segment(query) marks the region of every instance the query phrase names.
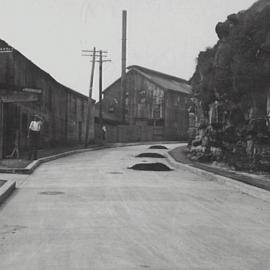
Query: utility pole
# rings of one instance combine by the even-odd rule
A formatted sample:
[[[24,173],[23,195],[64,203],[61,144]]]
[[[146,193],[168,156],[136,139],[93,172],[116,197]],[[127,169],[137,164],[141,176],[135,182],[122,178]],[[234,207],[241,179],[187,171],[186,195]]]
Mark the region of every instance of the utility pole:
[[[125,113],[126,113],[125,109],[126,91],[126,41],[127,23],[127,12],[128,11],[124,10],[122,12],[122,59],[121,78],[121,84],[122,102],[122,118],[123,124],[125,121]]]
[[[86,56],[94,56],[99,57],[99,60],[97,60],[93,57],[92,61],[92,66],[94,66],[94,63],[97,62],[99,63],[99,121],[100,131],[102,132],[103,121],[102,98],[102,81],[103,69],[102,69],[104,61],[105,62],[111,62],[111,60],[107,59],[102,59],[107,57],[106,53],[107,54],[108,53],[107,51],[99,50],[100,51],[92,50],[94,51],[89,50],[85,50],[82,52],[87,53],[92,53],[89,55],[83,55]],[[93,80],[92,83],[93,85]],[[91,93],[92,95],[92,92]]]
[[[94,73],[96,52],[96,48],[94,46],[92,53],[92,67],[91,72],[90,83],[88,99],[87,114],[86,123],[85,138],[85,142],[84,144],[85,148],[86,148],[88,144],[89,128],[91,111],[92,103],[92,91],[93,85]],[[84,50],[81,52],[89,52],[88,50]],[[87,55],[82,55],[85,56],[89,56]]]
[[[99,66],[99,118],[100,130],[102,130],[103,123],[102,106],[102,66],[103,58],[103,54],[102,50],[100,50],[100,54],[99,57],[100,55]]]
[[[106,53],[108,52],[100,50],[99,53],[99,87],[99,121],[100,131],[102,135],[103,120],[102,97],[102,87],[103,69],[103,63],[105,62],[109,62],[112,60],[106,59],[104,61],[103,57],[107,57]]]

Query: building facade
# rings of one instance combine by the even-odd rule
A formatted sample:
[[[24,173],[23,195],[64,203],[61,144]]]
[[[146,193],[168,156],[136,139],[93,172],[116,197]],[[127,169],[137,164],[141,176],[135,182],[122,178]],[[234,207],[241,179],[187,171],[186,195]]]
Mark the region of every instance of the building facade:
[[[45,120],[41,132],[41,147],[47,147],[70,144],[78,144],[82,142],[86,126],[86,118],[88,98],[85,96],[59,83],[47,73],[41,69],[12,47],[10,51],[0,53],[0,152],[1,159],[11,153],[14,143],[16,132],[19,134],[19,146],[21,150],[26,149],[28,143],[27,136],[29,124],[34,114],[39,114]],[[94,121],[92,116],[89,129],[89,141],[94,140]],[[0,39],[0,47],[2,51],[11,47],[5,42]]]
[[[130,135],[127,135],[126,141],[159,140],[179,140],[187,138],[188,122],[188,117],[186,105],[191,92],[191,88],[186,80],[139,66],[129,66],[126,78],[125,108],[124,115],[126,127],[129,130],[134,127],[133,131],[129,131]],[[102,103],[104,113],[109,114],[122,121],[123,117],[123,95],[121,89],[121,78],[104,90],[104,97]]]

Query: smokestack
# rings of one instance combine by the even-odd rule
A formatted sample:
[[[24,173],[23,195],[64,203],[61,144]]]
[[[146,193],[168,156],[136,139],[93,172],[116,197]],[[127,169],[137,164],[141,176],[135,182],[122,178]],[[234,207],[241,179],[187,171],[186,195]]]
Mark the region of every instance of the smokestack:
[[[125,107],[126,89],[126,41],[127,23],[127,12],[128,11],[124,10],[122,12],[122,64],[121,83],[122,101],[122,121],[125,122]]]

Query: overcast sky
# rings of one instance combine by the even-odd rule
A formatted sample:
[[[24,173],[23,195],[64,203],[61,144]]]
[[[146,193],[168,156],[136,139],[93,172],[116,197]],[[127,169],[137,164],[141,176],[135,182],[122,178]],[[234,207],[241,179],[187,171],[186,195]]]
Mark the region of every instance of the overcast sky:
[[[217,40],[214,29],[217,22],[224,21],[229,14],[248,8],[256,0],[0,0],[0,26],[1,32],[0,37],[13,46],[36,64],[54,77],[59,82],[71,88],[84,94],[88,94],[90,71],[89,58],[81,56],[81,49],[91,49],[95,46],[99,49],[107,50],[113,62],[104,64],[104,88],[121,76],[121,36],[122,10],[126,8],[128,15],[127,65],[140,65],[186,79],[190,78],[194,72],[196,58],[199,52],[209,46],[213,46]],[[97,98],[98,86],[98,69],[95,71],[94,98]]]

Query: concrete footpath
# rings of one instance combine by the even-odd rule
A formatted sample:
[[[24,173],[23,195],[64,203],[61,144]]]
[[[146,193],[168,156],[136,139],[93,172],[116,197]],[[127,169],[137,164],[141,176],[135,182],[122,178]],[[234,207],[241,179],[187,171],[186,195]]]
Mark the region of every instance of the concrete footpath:
[[[51,149],[42,149],[38,151],[39,158],[36,160],[30,161],[26,159],[27,153],[23,154],[21,159],[7,159],[0,161],[0,173],[4,173],[25,174],[31,174],[40,164],[60,158],[66,156],[74,154],[83,152],[96,150],[104,148],[104,146],[93,145],[86,148],[82,147],[84,146],[70,147]]]
[[[187,150],[185,145],[182,145],[170,151],[170,155],[179,163],[184,164],[186,168],[190,168],[191,171],[195,172],[203,170],[203,171],[214,174],[220,176],[226,177],[240,182],[260,188],[265,190],[270,191],[270,174],[266,174],[262,175],[236,171],[231,170],[227,168],[218,167],[211,164],[200,163],[198,162],[194,162],[187,158],[186,154],[186,150]]]

